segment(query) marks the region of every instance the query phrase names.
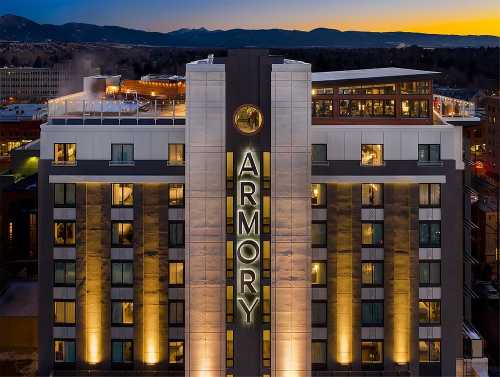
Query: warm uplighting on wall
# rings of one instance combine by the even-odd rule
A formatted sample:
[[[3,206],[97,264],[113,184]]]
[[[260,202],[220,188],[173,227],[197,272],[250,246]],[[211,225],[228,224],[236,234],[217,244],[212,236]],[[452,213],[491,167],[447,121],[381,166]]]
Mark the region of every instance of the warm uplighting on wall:
[[[337,255],[337,335],[337,360],[339,363],[344,365],[352,362],[352,331],[353,327],[352,294],[353,290],[352,285],[352,258],[351,253],[339,253]]]

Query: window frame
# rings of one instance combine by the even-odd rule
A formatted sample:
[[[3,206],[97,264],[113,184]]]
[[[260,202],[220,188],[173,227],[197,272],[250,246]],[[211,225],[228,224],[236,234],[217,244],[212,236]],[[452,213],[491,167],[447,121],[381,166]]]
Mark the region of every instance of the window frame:
[[[74,327],[76,326],[77,318],[77,311],[76,300],[74,299],[54,299],[52,302],[53,326],[56,327],[62,326],[63,327]],[[56,303],[64,303],[64,317],[65,317],[63,322],[57,322],[56,319]],[[67,309],[66,308],[66,304],[71,304],[72,302],[73,306],[74,312],[73,311],[74,322],[67,322],[66,313]]]
[[[171,327],[181,327],[185,326],[185,301],[183,300],[168,300],[168,326]],[[182,309],[181,314],[182,315],[181,322],[175,321],[177,322],[172,322],[172,319],[171,312],[172,314],[171,305],[182,305]],[[177,316],[174,317],[177,319]]]
[[[133,208],[134,206],[134,197],[135,185],[132,183],[112,183],[111,186],[111,200],[112,208]],[[123,195],[124,185],[130,185],[132,188],[132,203],[130,204],[125,204],[124,200],[123,199]],[[120,190],[122,194],[121,199],[118,204],[116,203],[115,202],[115,186],[120,186]]]
[[[315,260],[311,262],[311,266],[315,265],[313,264],[318,264],[323,266],[324,270],[324,282],[314,283],[312,277],[313,273],[311,269],[311,283],[312,287],[326,287],[328,282],[328,264],[327,262],[323,260],[320,260],[318,261]]]
[[[441,223],[441,221],[437,220],[423,220],[419,221],[419,248],[441,248],[442,244]],[[436,225],[437,223],[439,226],[439,243],[432,243],[432,225]],[[426,238],[427,238],[428,243],[422,243],[422,233],[423,229],[422,225],[428,225],[428,233]]]
[[[77,144],[75,143],[53,143],[53,154],[52,165],[66,165],[73,166],[77,164]],[[57,146],[62,144],[63,148],[63,160],[61,161],[57,161],[56,158],[56,146]],[[74,149],[75,151],[74,156],[74,160],[69,160],[68,157],[69,155],[68,150],[70,145],[74,145]]]
[[[384,300],[362,300],[361,303],[361,326],[364,327],[384,327],[385,318],[384,317],[385,313]],[[381,311],[382,316],[380,322],[365,322],[363,316],[364,311],[363,308],[366,305],[371,305],[371,307],[370,314],[373,319],[373,313],[375,313],[375,310],[373,310],[375,304],[376,305],[380,306],[382,310]]]
[[[54,206],[56,208],[75,208],[76,206],[76,184],[74,183],[54,183],[54,196],[53,194]],[[64,203],[57,203],[56,198],[56,186],[61,186],[62,184],[63,188]],[[74,198],[73,203],[68,204],[67,199],[67,186],[69,186],[70,185],[74,187]]]
[[[419,363],[426,364],[434,364],[441,363],[441,339],[419,339],[419,346],[418,350],[419,356]],[[439,343],[439,360],[431,360],[431,343]],[[421,341],[423,343],[427,343],[428,348],[427,355],[428,359],[426,360],[422,360],[421,357],[421,350],[420,345]]]
[[[311,352],[312,354],[313,344],[314,343],[322,344],[325,350],[324,355],[325,357],[322,363],[317,363],[313,362],[312,357],[311,355],[311,365],[313,370],[322,370],[326,369],[327,365],[328,355],[328,344],[327,340],[313,339],[311,341]]]
[[[53,339],[53,343],[54,361],[55,365],[73,365],[76,363],[77,345],[76,340],[74,339],[59,338],[55,338]],[[59,362],[56,358],[56,342],[62,342],[64,346],[64,353],[66,356],[66,343],[72,343],[74,352],[73,353],[75,359],[70,361],[64,360]]]
[[[441,300],[437,299],[419,299],[418,302],[418,311],[419,309],[418,320],[419,326],[434,326],[441,325],[442,323],[442,315]],[[431,321],[430,316],[431,318],[431,308],[429,305],[429,310],[428,312],[427,319],[424,321],[421,320],[420,311],[420,303],[427,303],[431,304],[435,303],[439,304],[439,320],[437,321]]]
[[[124,299],[112,299],[111,302],[111,308],[110,312],[111,318],[110,317],[111,326],[116,327],[133,327],[135,324],[135,314],[134,301],[129,299],[128,300]],[[132,304],[132,323],[125,323],[124,320],[124,312],[123,314],[124,309],[123,305],[124,303],[128,303]],[[118,304],[121,304],[121,321],[118,322],[114,321],[114,306]]]
[[[170,368],[180,367],[184,366],[185,362],[185,356],[186,358],[185,351],[185,341],[182,339],[168,339],[168,363]],[[171,362],[170,357],[171,353],[172,343],[181,343],[183,352],[182,353],[182,362]]]
[[[442,270],[441,261],[439,260],[420,260],[419,263],[419,286],[424,287],[437,287],[441,286],[442,278]],[[440,268],[438,270],[439,272],[439,281],[437,282],[433,282],[431,265],[436,265]],[[422,270],[421,270],[423,266],[427,266],[428,272],[429,282],[422,282]]]
[[[360,166],[365,167],[381,167],[385,166],[384,151],[384,144],[368,144],[362,143],[360,147]],[[374,163],[370,164],[366,163],[363,162],[363,147],[370,147],[373,153],[374,148],[372,147],[375,146],[380,146],[380,151],[381,155],[380,160],[381,160],[380,164],[376,164]]]
[[[170,183],[172,184],[168,184],[168,204],[169,208],[184,208],[185,206],[185,184],[183,183]],[[172,204],[171,201],[171,191],[172,186],[181,186],[182,188],[182,202],[178,204]]]
[[[328,144],[324,144],[314,143],[316,144],[311,144],[311,161],[313,165],[318,164],[324,164],[328,163]],[[318,160],[314,159],[315,155],[314,151],[316,150],[314,149],[319,147],[324,148],[325,159],[323,160]],[[320,154],[323,154],[323,151],[321,151],[322,153]]]
[[[419,207],[422,208],[441,208],[442,196],[442,185],[439,183],[420,183],[419,186]],[[432,187],[439,187],[439,202],[436,204],[430,203],[432,202],[431,197],[432,199]],[[420,200],[421,198],[421,190],[425,185],[427,186],[425,192],[426,190],[426,196],[428,203],[429,204],[422,204]]]
[[[328,204],[328,197],[327,193],[328,187],[326,183],[311,183],[311,207],[314,209],[318,209],[327,208]],[[323,192],[324,198],[324,203],[316,204],[313,203],[314,194],[314,190],[313,185],[318,185],[319,187],[320,195],[317,196],[321,199],[321,192]]]
[[[112,260],[111,263],[111,286],[114,287],[132,287],[134,283],[134,266],[133,261],[125,260]],[[130,283],[125,283],[123,282],[124,270],[123,265],[126,265],[124,264],[128,264],[132,266],[131,270],[132,280]],[[118,283],[114,281],[114,271],[113,266],[115,266],[116,265],[121,265],[121,283]]]
[[[365,368],[371,366],[382,366],[384,363],[384,352],[385,354],[384,340],[382,339],[367,339],[365,340],[361,340],[361,361],[360,359],[361,365]],[[381,360],[379,361],[373,362],[367,361],[363,361],[363,343],[377,343],[381,344]]]
[[[56,247],[75,247],[76,245],[76,220],[60,220],[56,219],[53,221],[54,225],[53,232],[54,230],[53,246]],[[64,242],[62,243],[57,243],[56,240],[56,234],[55,227],[56,229],[56,224],[64,224]],[[69,224],[73,224],[74,230],[74,242],[68,242],[67,239],[67,225]]]
[[[363,221],[365,220],[361,221],[361,244],[362,248],[384,248],[385,242],[385,232],[384,221]],[[381,226],[381,235],[382,233],[381,243],[377,244],[373,242],[373,234],[372,236],[372,243],[368,244],[364,244],[363,241],[363,229],[362,229],[364,224],[368,224],[377,225]],[[375,232],[372,233],[374,234]]]
[[[168,269],[169,273],[168,278],[168,286],[171,287],[184,287],[185,285],[185,265],[184,261],[181,261],[173,260],[168,262]],[[180,264],[183,266],[182,269],[182,283],[178,283],[178,282],[171,283],[170,279],[171,265],[175,265],[173,264]],[[177,269],[176,268],[176,277],[178,273]]]
[[[168,155],[167,158],[168,156],[167,162],[169,166],[184,166],[186,161],[185,158],[185,143],[169,143],[168,146],[168,152],[167,150]],[[182,161],[178,162],[178,161],[173,162],[170,157],[171,157],[171,147],[174,146],[180,146],[178,145],[182,146]]]
[[[134,221],[130,220],[131,221],[125,220],[112,220],[111,223],[111,243],[112,247],[125,248],[132,248],[134,244]],[[114,228],[115,224],[119,225],[120,224],[130,224],[132,227],[132,238],[130,242],[130,244],[120,242],[120,238],[124,238],[123,234],[121,236],[120,233],[121,232],[123,233],[123,229],[119,229],[118,232],[118,241],[116,244],[114,241],[114,236],[113,238],[115,226]]]
[[[423,164],[441,163],[442,162],[441,153],[441,144],[420,144],[419,142],[418,147],[418,163]],[[431,149],[437,147],[439,158],[437,159],[431,159]],[[426,159],[421,159],[421,150],[424,150],[425,155]]]
[[[332,98],[314,98],[311,102],[311,114],[312,118],[326,119],[330,119],[334,117],[334,102]],[[322,102],[324,107],[325,102],[326,103],[327,111],[324,112],[324,114],[328,114],[326,115],[318,115],[317,107],[315,105],[318,103]],[[323,114],[323,113],[322,111],[321,114]]]
[[[323,220],[313,220],[311,225],[324,225],[325,231],[325,233],[324,240],[319,240],[323,243],[312,243],[314,242],[312,238],[312,228],[311,231],[311,242],[312,248],[326,248],[328,244],[328,222]]]
[[[131,166],[135,165],[135,147],[133,143],[112,143],[111,146],[111,158],[109,162],[110,167],[111,166]],[[131,159],[124,160],[124,148],[125,146],[130,147],[131,145]],[[113,159],[114,153],[113,153],[115,148],[120,148],[120,159],[116,160]]]
[[[377,209],[384,208],[384,184],[382,183],[363,183],[361,188],[361,202],[362,208],[373,208]],[[381,204],[374,204],[374,205],[363,203],[363,197],[364,199],[363,190],[364,186],[370,186],[373,185],[378,185],[380,186],[381,198]]]
[[[385,268],[384,263],[383,261],[373,260],[363,260],[361,264],[361,283],[362,287],[383,287],[384,285],[384,266]],[[368,284],[363,281],[363,265],[366,264],[370,264],[379,266],[381,268],[382,276],[382,281],[379,283],[372,283]],[[373,281],[375,281],[375,268],[376,267],[372,268],[371,279]]]
[[[311,305],[311,326],[314,327],[327,327],[328,319],[328,301],[326,300],[312,300]],[[324,306],[324,321],[320,322],[314,322],[313,307],[313,305],[320,305]]]
[[[111,339],[111,363],[113,366],[120,365],[133,366],[134,362],[134,343],[133,339]],[[121,343],[121,360],[123,361],[115,361],[113,357],[114,355],[114,344],[118,344],[116,343]],[[127,342],[131,344],[131,360],[127,361],[124,361],[124,346]]]
[[[181,220],[169,220],[169,229],[168,236],[169,234],[168,246],[171,248],[184,248],[185,246],[185,221]],[[172,232],[171,225],[180,225],[182,224],[181,228],[182,230],[182,242],[180,243],[173,243],[172,240],[171,236]]]
[[[67,260],[55,259],[53,262],[53,286],[56,287],[72,287],[76,286],[76,261],[74,260]],[[56,282],[56,264],[64,264],[64,282]],[[69,264],[73,264],[74,266],[74,271],[75,275],[74,282],[68,282],[67,279],[68,272],[67,265]]]

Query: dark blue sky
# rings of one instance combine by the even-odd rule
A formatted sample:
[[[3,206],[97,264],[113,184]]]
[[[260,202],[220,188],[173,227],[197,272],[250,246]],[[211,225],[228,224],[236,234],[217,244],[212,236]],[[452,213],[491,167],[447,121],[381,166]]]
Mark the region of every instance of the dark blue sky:
[[[201,27],[226,29],[238,27],[245,28],[270,28],[275,27],[307,30],[318,27],[327,27],[345,30],[398,31],[396,30],[462,34],[489,34],[500,35],[500,0],[480,0],[481,7],[473,0],[294,0],[253,0],[249,1],[231,0],[43,0],[0,0],[0,14],[11,13],[26,17],[41,23],[87,22],[102,25],[118,25],[154,31],[168,31],[185,27],[192,28]]]

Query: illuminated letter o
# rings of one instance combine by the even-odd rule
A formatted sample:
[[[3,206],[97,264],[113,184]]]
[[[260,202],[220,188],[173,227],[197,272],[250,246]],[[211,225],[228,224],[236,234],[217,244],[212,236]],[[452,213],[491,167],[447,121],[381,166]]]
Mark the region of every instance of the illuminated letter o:
[[[249,264],[255,261],[259,256],[259,249],[260,249],[259,245],[256,241],[250,240],[246,240],[241,243],[240,244],[237,249],[237,255],[239,260],[246,264]],[[243,248],[247,250],[251,248],[251,256],[249,257],[245,256],[241,253]]]

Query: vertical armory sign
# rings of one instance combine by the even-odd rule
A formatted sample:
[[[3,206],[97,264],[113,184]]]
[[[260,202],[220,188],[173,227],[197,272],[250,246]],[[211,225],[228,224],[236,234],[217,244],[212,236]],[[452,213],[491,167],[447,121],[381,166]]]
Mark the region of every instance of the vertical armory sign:
[[[251,150],[247,150],[238,157],[236,184],[237,182],[236,195],[237,202],[236,211],[236,250],[237,258],[236,262],[237,284],[237,303],[245,323],[250,324],[253,320],[256,309],[260,300],[260,177],[260,162],[257,153]]]

